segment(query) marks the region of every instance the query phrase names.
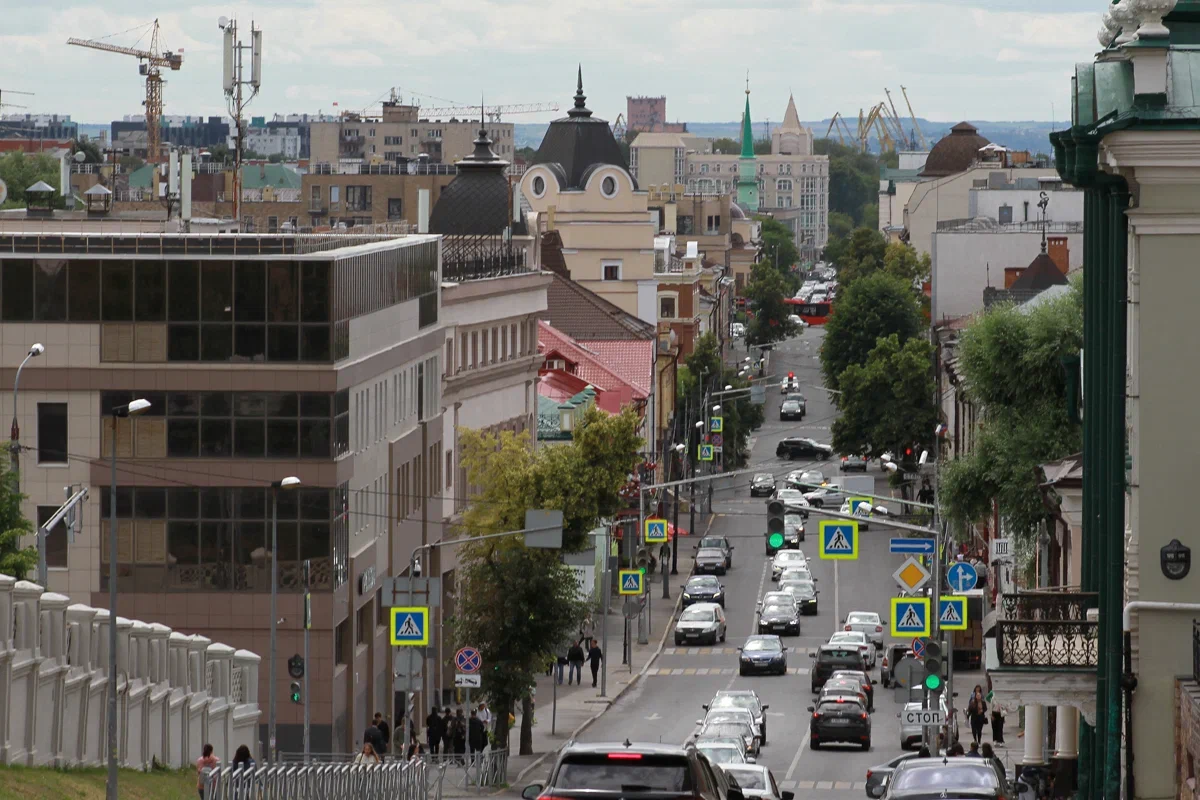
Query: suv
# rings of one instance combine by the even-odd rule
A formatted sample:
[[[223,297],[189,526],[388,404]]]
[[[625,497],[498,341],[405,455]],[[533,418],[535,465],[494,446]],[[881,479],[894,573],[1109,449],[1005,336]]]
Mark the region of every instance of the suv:
[[[834,454],[831,446],[818,443],[811,439],[805,438],[784,438],[777,444],[776,456],[793,460],[806,457],[821,460],[828,460]]]
[[[842,457],[840,469],[842,472],[859,471],[866,474],[869,460],[864,455],[848,455]]]
[[[815,693],[824,685],[834,672],[839,670],[868,671],[861,650],[857,647],[851,647],[827,644],[822,646],[815,652],[810,654],[815,660],[811,673],[811,691]]]
[[[539,798],[587,798],[591,800],[615,800],[637,796],[669,796],[674,800],[744,800],[741,790],[693,746],[676,746],[661,744],[634,744],[627,740],[623,743],[568,744],[560,751],[546,783],[531,783],[521,793],[523,800],[535,800]],[[636,791],[625,788],[636,787]]]

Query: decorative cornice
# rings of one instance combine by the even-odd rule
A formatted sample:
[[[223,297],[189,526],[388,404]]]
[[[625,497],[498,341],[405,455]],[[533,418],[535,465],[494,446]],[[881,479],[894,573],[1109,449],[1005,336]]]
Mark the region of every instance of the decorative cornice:
[[[1140,235],[1200,235],[1200,211],[1158,210],[1149,210],[1142,208],[1134,208],[1125,212],[1130,224],[1131,232]],[[1200,183],[1200,176],[1197,176],[1197,183]]]
[[[1154,131],[1140,130],[1123,130],[1106,135],[1103,140],[1103,149],[1107,165],[1116,168],[1133,168],[1138,170],[1138,179],[1141,183],[1144,168],[1161,168],[1177,171],[1181,169],[1200,169],[1200,130],[1158,130]]]
[[[1097,681],[1095,673],[1077,672],[1012,671],[1001,669],[990,670],[993,694],[992,708],[1015,714],[1019,707],[1034,704],[1050,706],[1063,705],[1075,707],[1090,725],[1095,725]]]

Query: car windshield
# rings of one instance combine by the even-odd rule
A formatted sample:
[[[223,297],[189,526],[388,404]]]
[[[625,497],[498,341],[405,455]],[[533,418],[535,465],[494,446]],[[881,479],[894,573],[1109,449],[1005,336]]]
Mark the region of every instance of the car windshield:
[[[770,638],[764,638],[760,639],[749,639],[744,646],[744,651],[780,651],[782,646],[778,639]]]
[[[773,604],[793,605],[793,595],[790,593],[780,591],[782,592],[772,592],[765,596],[764,603],[768,605]]]
[[[800,551],[790,550],[792,551],[782,551],[776,555],[776,560],[782,563],[806,563],[806,556]]]
[[[723,551],[716,547],[702,547],[697,554],[698,557],[707,558],[724,558],[724,554]]]
[[[731,737],[747,735],[749,728],[748,723],[728,722],[722,722],[718,723],[711,723],[705,724],[701,732],[701,737],[723,737],[727,736]]]
[[[623,751],[611,754],[580,754],[567,757],[560,766],[554,781],[554,790],[594,790],[614,792],[630,791],[624,787],[636,787],[636,791],[660,791],[678,793],[690,793],[692,789],[691,773],[686,757],[641,754]]]
[[[700,540],[699,545],[700,549],[707,548],[711,548],[722,549],[726,543],[724,539],[717,537],[705,537]]]
[[[683,611],[680,617],[680,621],[699,621],[710,622],[715,620],[715,612],[712,608],[695,607],[693,606]]]
[[[754,480],[756,482],[773,482],[773,476],[768,473],[763,473],[755,475]]]
[[[879,614],[862,612],[855,612],[850,614],[847,620],[848,624],[866,624],[879,625]]]
[[[729,722],[740,722],[749,721],[749,716],[750,712],[746,709],[734,708],[712,709],[707,716],[705,721],[714,723]]]
[[[794,613],[794,608],[790,606],[786,606],[778,604],[772,604],[763,609],[763,615],[790,615]]]
[[[868,682],[865,673],[854,671],[840,670],[833,673],[831,680],[843,680],[859,682]]]
[[[948,764],[937,764],[905,766],[893,775],[892,790],[906,790],[935,788],[939,790],[964,789],[968,790],[993,789],[998,787],[998,779],[993,768],[983,763],[972,764],[968,761],[960,759]]]
[[[758,709],[759,704],[757,699],[752,695],[718,695],[710,704],[710,709],[725,708],[743,708],[753,711]]]
[[[845,632],[835,634],[828,640],[832,643],[840,643],[847,642],[862,643],[864,640],[864,634],[857,632]]]
[[[796,526],[803,526],[803,517],[797,514],[786,514],[784,518],[785,525]]]
[[[748,789],[753,790],[763,790],[767,788],[764,776],[762,770],[728,770],[727,772],[733,777],[739,787],[744,790]]]
[[[703,577],[692,577],[687,583],[688,590],[716,590],[719,586],[719,582],[714,578],[705,576]]]
[[[741,749],[733,746],[725,745],[704,745],[702,744],[697,746],[697,750],[715,764],[745,763],[745,756]]]
[[[785,408],[791,409],[798,408],[799,405],[797,401],[788,400],[781,405]]]

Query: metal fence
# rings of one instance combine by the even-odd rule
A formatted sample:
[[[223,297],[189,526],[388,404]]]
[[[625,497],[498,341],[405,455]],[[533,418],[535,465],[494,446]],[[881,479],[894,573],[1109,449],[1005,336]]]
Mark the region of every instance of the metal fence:
[[[452,787],[471,788],[502,787],[507,781],[507,770],[508,752],[507,748],[495,749],[490,748],[480,752],[457,754],[439,754],[427,757],[435,765],[445,770],[447,780]]]
[[[250,769],[223,767],[207,772],[204,784],[204,800],[326,800],[330,798],[344,798],[356,800],[440,800],[444,768],[421,761],[413,762],[391,761],[372,765],[339,763],[309,764],[283,764]]]

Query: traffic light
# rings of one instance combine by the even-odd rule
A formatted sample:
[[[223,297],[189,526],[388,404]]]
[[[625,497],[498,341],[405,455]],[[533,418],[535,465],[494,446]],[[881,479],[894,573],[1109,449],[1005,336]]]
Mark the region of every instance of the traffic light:
[[[925,674],[924,685],[929,692],[935,695],[942,691],[944,684],[942,673],[942,652],[941,643],[932,639],[928,639],[925,644],[924,661]]]
[[[298,681],[292,681],[290,684],[290,699],[293,704],[301,704],[303,701],[301,687],[301,683]]]
[[[779,499],[773,499],[768,502],[767,507],[768,513],[767,528],[768,534],[780,533],[782,534],[785,528],[784,520],[785,510],[785,505],[783,501]]]
[[[645,572],[651,563],[651,554],[649,548],[643,546],[638,549],[635,558],[635,567]]]
[[[789,380],[794,378],[794,372],[789,371],[787,376],[789,379]]]

